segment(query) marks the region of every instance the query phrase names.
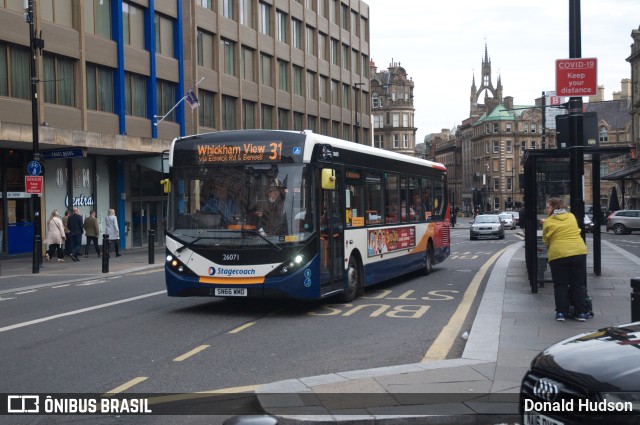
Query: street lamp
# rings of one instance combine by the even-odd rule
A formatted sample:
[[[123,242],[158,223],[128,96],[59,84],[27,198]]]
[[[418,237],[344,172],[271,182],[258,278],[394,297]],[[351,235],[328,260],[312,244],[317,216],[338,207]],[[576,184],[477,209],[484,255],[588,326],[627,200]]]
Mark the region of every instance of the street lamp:
[[[358,141],[359,124],[358,115],[358,106],[360,99],[360,98],[358,94],[358,87],[366,84],[364,83],[360,82],[358,83],[354,83],[354,88],[355,110],[355,134],[354,141],[357,145]]]

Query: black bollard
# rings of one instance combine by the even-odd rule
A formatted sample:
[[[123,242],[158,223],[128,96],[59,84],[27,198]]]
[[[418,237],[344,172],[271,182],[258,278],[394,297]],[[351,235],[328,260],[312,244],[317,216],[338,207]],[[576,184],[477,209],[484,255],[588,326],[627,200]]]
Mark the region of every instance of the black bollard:
[[[109,240],[109,236],[107,234],[103,234],[103,238],[102,259],[102,272],[105,273],[109,273],[109,258],[110,254],[109,250],[110,250],[109,244],[110,244]]]
[[[155,242],[155,232],[153,229],[149,229],[148,232],[148,264],[154,264]]]
[[[40,266],[42,259],[42,255],[41,235],[35,235],[34,238],[33,252],[32,265],[32,274],[38,274],[40,270]]]
[[[631,298],[631,321],[635,322],[636,321],[640,321],[640,277],[631,279],[631,285],[632,289]]]

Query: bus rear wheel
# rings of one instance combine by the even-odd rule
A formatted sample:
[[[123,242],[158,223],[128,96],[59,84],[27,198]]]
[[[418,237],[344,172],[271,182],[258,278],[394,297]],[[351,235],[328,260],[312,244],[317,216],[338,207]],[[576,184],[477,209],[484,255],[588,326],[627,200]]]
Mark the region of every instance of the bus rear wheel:
[[[423,270],[422,268],[421,273],[424,276],[428,275],[432,272],[433,268],[434,260],[434,254],[433,245],[429,242],[427,248],[425,255],[424,264]]]
[[[347,303],[353,301],[356,297],[359,291],[363,288],[362,281],[362,275],[360,271],[359,263],[355,257],[351,256],[348,263],[347,274],[347,285],[341,297],[342,302]]]

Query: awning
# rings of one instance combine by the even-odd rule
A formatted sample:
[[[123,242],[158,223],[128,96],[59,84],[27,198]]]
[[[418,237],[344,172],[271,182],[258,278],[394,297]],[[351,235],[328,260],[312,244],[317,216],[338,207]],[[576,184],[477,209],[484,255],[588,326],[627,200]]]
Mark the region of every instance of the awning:
[[[635,165],[631,166],[621,170],[617,171],[606,176],[601,177],[601,180],[607,180],[611,181],[616,180],[623,180],[635,174],[640,174],[640,163]]]

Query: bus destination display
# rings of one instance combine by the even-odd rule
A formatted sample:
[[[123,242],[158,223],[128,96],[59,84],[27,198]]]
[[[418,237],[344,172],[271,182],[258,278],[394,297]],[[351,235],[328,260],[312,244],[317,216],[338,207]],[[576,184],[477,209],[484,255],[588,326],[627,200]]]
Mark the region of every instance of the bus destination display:
[[[268,141],[259,141],[257,142],[248,142],[231,145],[215,145],[205,144],[197,145],[197,155],[199,164],[229,163],[260,163],[281,162],[282,142]]]

